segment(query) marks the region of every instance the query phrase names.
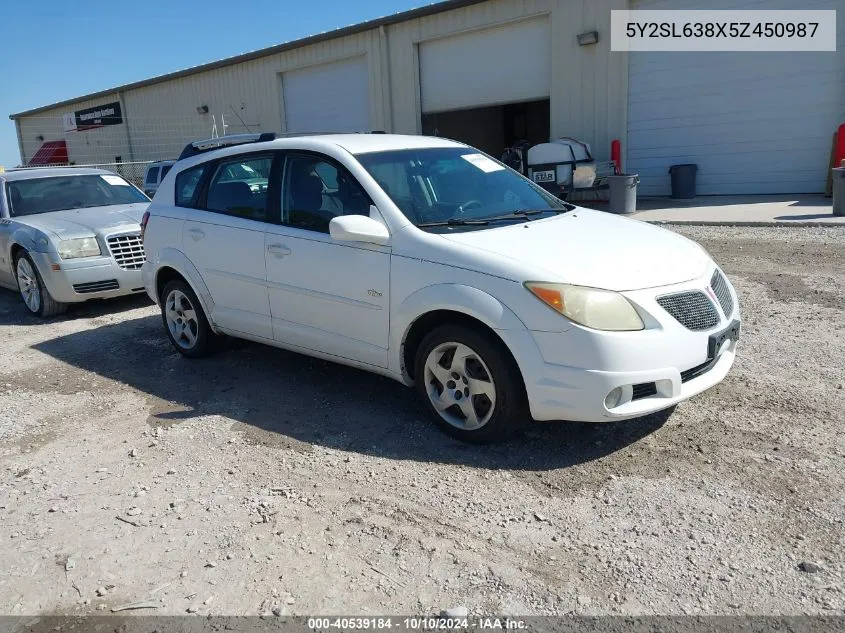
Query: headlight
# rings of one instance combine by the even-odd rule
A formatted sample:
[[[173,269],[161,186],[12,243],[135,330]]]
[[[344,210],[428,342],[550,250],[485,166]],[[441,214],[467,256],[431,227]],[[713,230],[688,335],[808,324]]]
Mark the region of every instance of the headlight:
[[[101,255],[100,245],[94,237],[87,237],[60,241],[57,249],[59,254],[62,259],[70,259],[96,256]]]
[[[631,303],[620,294],[610,291],[574,285],[536,282],[526,282],[525,287],[548,306],[575,322],[593,329],[611,331],[629,331],[642,330],[645,326]]]

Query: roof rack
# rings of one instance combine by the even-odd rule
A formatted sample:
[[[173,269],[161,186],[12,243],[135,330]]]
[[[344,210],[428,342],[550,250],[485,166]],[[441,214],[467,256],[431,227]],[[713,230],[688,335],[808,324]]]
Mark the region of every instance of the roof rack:
[[[307,136],[316,136],[336,134],[386,134],[384,130],[374,130],[367,132],[341,132],[325,131],[313,132],[279,133],[268,132],[264,133],[251,133],[230,135],[192,142],[185,146],[177,161],[179,160],[224,147],[252,143],[257,143],[270,141],[280,138],[285,138]]]
[[[270,133],[250,134],[241,134],[231,135],[192,142],[185,146],[178,159],[179,160],[224,147],[250,143],[255,143],[271,141],[276,138],[276,134],[271,132]]]

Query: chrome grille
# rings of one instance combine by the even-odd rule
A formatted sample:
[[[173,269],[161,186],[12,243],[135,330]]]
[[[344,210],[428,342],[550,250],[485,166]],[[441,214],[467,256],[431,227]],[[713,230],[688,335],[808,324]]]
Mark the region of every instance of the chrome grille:
[[[714,305],[702,291],[688,291],[675,294],[661,296],[656,299],[657,303],[686,328],[695,331],[707,330],[716,326],[720,320]]]
[[[127,270],[139,270],[145,261],[145,254],[143,244],[140,233],[129,234],[112,236],[107,239],[108,246],[111,254],[120,268]]]
[[[732,315],[734,307],[733,301],[727,281],[720,271],[716,270],[712,276],[710,284],[717,298],[727,319]]]

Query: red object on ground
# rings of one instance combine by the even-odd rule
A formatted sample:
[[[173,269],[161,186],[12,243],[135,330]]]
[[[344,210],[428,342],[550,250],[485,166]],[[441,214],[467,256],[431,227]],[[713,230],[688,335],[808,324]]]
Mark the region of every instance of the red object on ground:
[[[29,162],[27,166],[39,166],[61,164],[68,164],[68,156],[66,143],[63,139],[59,141],[48,141],[44,143]]]
[[[845,123],[844,123],[838,127],[838,137],[834,164],[835,168],[841,166],[843,160],[845,160]]]
[[[619,140],[613,140],[611,146],[611,160],[615,163],[616,167],[618,173],[622,173],[621,156],[621,144]]]

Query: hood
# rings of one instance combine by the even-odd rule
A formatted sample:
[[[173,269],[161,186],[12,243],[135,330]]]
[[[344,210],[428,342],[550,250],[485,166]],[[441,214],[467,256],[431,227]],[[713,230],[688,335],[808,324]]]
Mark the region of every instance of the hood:
[[[643,289],[685,282],[703,275],[710,263],[710,257],[696,243],[671,231],[642,222],[602,212],[579,208],[574,211],[560,216],[492,229],[442,235],[445,239],[522,263],[539,272],[545,271],[547,277],[533,281],[559,282],[618,291]]]
[[[13,218],[16,222],[57,235],[61,239],[69,239],[94,235],[103,235],[136,228],[140,231],[140,220],[149,203],[138,203],[129,205],[115,205],[66,210],[18,217]]]

